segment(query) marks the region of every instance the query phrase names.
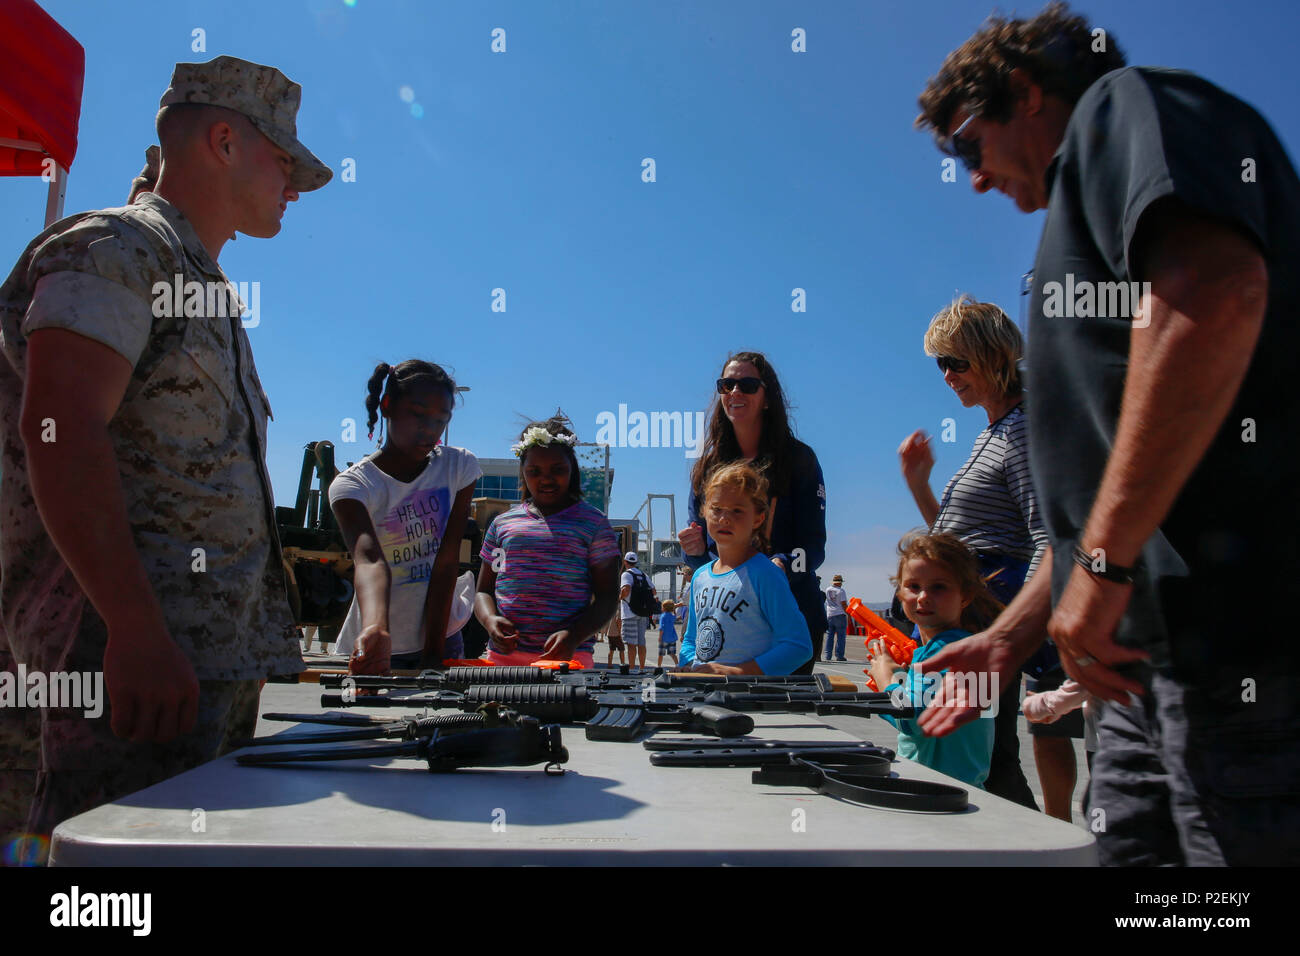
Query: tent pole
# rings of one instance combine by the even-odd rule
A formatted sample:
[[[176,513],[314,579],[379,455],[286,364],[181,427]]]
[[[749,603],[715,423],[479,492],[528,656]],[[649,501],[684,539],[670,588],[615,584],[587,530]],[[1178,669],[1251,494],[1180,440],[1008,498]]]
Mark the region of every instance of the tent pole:
[[[61,165],[54,163],[54,177],[50,182],[46,209],[45,224],[47,228],[55,222],[63,218],[63,214],[66,195],[67,179],[68,175]]]

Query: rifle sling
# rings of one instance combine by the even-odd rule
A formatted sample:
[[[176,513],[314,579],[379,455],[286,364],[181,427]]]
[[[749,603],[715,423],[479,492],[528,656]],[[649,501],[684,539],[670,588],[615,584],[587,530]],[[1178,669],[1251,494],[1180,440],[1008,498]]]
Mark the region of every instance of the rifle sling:
[[[790,766],[761,768],[752,772],[752,783],[774,786],[806,786],[819,792],[869,806],[918,812],[961,812],[968,806],[968,794],[965,789],[937,783],[881,776],[879,758],[849,753],[832,756],[811,751],[789,753]]]
[[[772,748],[713,748],[650,753],[651,765],[666,767],[703,766],[710,767],[760,767],[789,765],[790,754],[809,752],[805,750]],[[842,745],[839,749],[831,750],[820,749],[816,751],[820,759],[833,759],[845,756],[863,755],[879,761],[880,775],[887,776],[893,753],[887,750],[866,745]],[[864,774],[868,772],[865,765],[859,770]]]

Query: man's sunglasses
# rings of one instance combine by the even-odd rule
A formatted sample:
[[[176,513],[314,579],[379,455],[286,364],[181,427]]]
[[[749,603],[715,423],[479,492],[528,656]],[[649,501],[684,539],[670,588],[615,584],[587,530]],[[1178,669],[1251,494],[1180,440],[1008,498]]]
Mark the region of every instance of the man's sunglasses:
[[[970,140],[962,137],[962,133],[977,116],[972,114],[956,128],[950,136],[943,138],[940,142],[940,148],[946,154],[959,159],[967,170],[972,172],[980,168],[982,158],[978,139]]]
[[[738,387],[743,394],[754,394],[763,384],[762,379],[755,377],[744,377],[739,379],[729,378],[719,378],[716,383],[718,393],[727,394]]]
[[[966,373],[971,367],[969,361],[948,356],[937,356],[936,359],[939,369],[945,373],[950,370],[958,374]]]

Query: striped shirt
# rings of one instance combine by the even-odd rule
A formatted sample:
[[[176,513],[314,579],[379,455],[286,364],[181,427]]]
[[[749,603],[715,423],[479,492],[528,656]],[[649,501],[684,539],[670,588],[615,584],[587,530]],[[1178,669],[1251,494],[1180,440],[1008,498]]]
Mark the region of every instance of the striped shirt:
[[[982,430],[966,463],[949,481],[943,493],[939,513],[931,529],[932,533],[951,533],[977,552],[1007,555],[1030,563],[1027,579],[1036,569],[1049,542],[1035,494],[1029,470],[1027,422],[1023,402]]]
[[[495,518],[486,533],[480,554],[482,560],[498,567],[495,595],[500,614],[510,620],[518,630],[518,649],[540,651],[551,634],[565,627],[592,602],[591,569],[619,559],[618,541],[604,514],[582,500],[549,517],[541,515],[529,502],[521,503]],[[584,640],[577,651],[590,653],[594,645],[594,634]]]

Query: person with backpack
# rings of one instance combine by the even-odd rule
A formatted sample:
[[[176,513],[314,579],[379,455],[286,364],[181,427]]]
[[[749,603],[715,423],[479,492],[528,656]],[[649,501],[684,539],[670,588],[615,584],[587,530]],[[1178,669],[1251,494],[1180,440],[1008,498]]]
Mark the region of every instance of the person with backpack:
[[[629,666],[644,667],[646,655],[646,635],[647,619],[658,610],[658,603],[647,575],[637,567],[638,561],[636,553],[629,551],[624,556],[623,570],[620,580],[620,619],[622,641],[626,645]]]

